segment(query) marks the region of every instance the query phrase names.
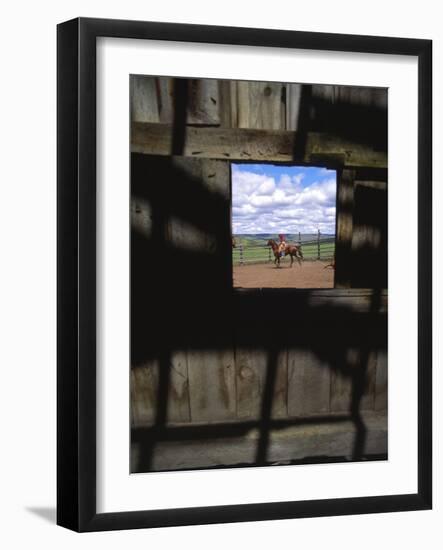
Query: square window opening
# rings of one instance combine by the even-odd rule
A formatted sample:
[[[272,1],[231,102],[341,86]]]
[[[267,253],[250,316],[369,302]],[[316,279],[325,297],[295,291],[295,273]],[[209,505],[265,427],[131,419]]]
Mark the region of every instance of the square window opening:
[[[337,170],[322,167],[271,163],[231,163],[231,200],[232,262],[233,288],[334,288],[336,226]]]

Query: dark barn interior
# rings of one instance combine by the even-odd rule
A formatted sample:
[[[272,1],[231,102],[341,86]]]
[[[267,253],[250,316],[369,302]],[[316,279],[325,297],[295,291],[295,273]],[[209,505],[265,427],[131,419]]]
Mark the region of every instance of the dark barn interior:
[[[184,79],[132,76],[131,87],[131,472],[355,460],[385,459],[387,455],[387,89],[336,86]],[[337,170],[335,285],[333,289],[232,289],[230,161],[248,161],[323,166]]]

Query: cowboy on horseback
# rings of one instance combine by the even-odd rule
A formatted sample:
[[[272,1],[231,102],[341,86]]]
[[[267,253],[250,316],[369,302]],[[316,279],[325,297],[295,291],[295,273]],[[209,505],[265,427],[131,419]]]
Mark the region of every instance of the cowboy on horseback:
[[[285,236],[284,234],[280,234],[278,235],[279,239],[280,243],[279,242],[278,248],[280,256],[283,257],[285,256],[286,245]]]

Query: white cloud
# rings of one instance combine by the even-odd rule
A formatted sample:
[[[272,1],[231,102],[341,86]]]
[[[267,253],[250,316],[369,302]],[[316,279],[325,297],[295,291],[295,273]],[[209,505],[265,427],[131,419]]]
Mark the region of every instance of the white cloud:
[[[299,173],[294,176],[287,174],[282,174],[277,182],[273,177],[262,174],[240,170],[234,167],[232,174],[233,207],[232,209],[234,233],[292,233],[296,232],[307,233],[315,232],[319,229],[325,233],[335,233],[335,217],[336,183],[335,178],[330,178],[330,171],[321,172],[327,179],[320,180],[303,187],[304,173]]]
[[[273,178],[266,178],[259,186],[256,192],[256,195],[271,195],[275,190],[275,182]]]

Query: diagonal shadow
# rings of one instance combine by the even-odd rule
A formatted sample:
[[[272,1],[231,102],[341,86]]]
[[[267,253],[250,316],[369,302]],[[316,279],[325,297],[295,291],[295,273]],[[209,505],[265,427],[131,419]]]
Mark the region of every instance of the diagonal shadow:
[[[189,83],[188,79],[178,78],[173,79],[173,127],[172,138],[171,155],[183,155],[186,138],[186,125],[187,113],[188,99]]]
[[[365,450],[365,446],[367,435],[367,429],[363,420],[360,409],[361,401],[365,392],[367,383],[367,377],[370,355],[373,350],[369,340],[365,338],[361,345],[360,352],[360,364],[353,378],[353,382],[350,409],[350,414],[356,428],[356,432],[352,456],[353,460],[359,460],[364,456]],[[372,292],[369,316],[376,317],[381,305],[381,292],[378,288]]]
[[[260,431],[260,435],[257,446],[256,461],[256,465],[262,465],[266,463],[269,444],[274,396],[277,372],[278,350],[275,348],[271,348],[268,353],[267,358],[266,378],[263,393],[259,427]]]

